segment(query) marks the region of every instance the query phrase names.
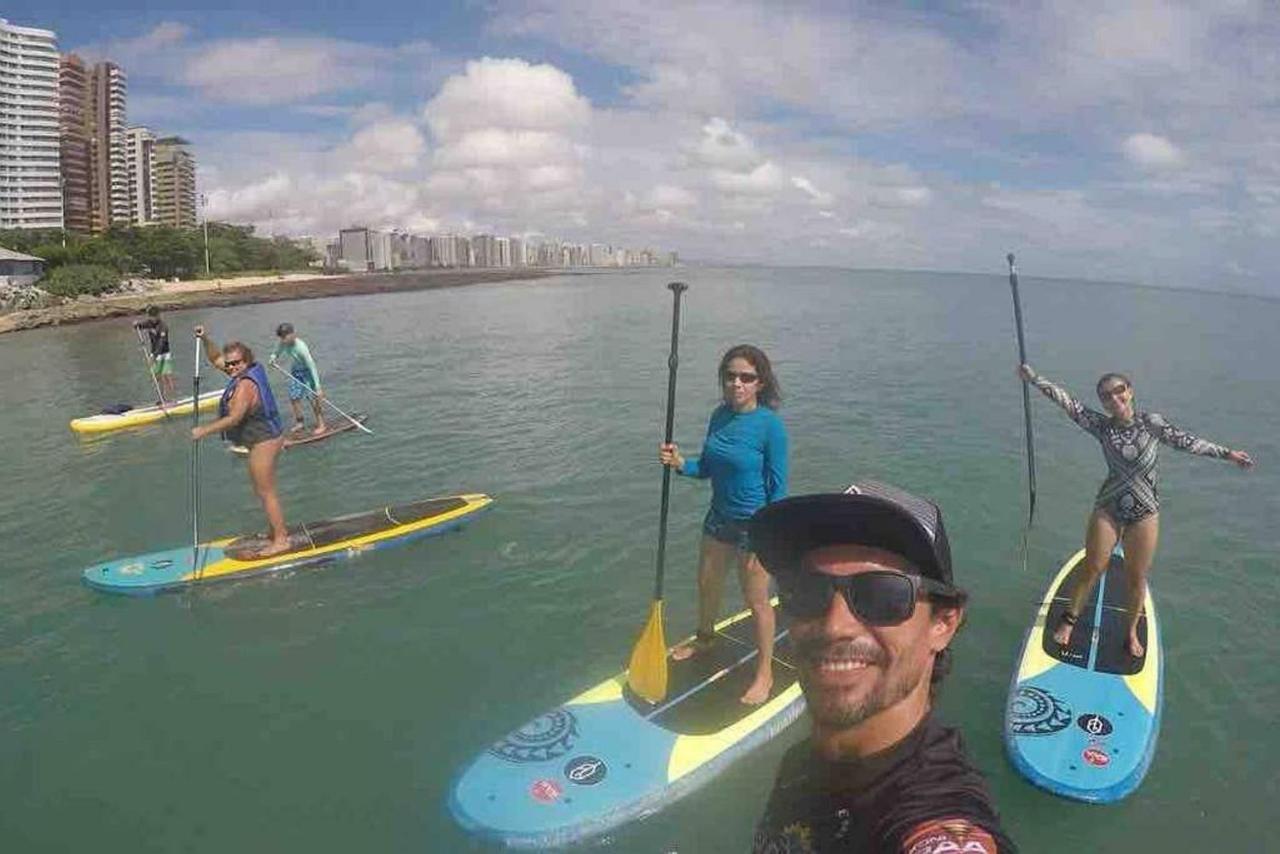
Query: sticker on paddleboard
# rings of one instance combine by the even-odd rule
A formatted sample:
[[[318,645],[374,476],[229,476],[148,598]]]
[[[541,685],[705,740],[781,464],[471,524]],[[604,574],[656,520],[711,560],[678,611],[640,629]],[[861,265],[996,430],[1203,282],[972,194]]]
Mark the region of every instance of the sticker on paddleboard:
[[[531,797],[540,802],[547,803],[551,803],[557,800],[561,795],[563,790],[555,781],[548,779],[539,779],[532,784],[529,790]]]
[[[1078,726],[1087,733],[1096,738],[1104,738],[1113,732],[1113,726],[1107,718],[1101,715],[1093,713],[1088,713],[1081,716],[1077,721]]]
[[[603,759],[587,755],[581,755],[571,759],[564,767],[564,775],[569,781],[578,785],[587,786],[595,785],[603,780],[607,773],[607,766]]]
[[[1100,768],[1107,766],[1110,762],[1110,756],[1101,746],[1089,746],[1082,753],[1082,758],[1092,766]]]

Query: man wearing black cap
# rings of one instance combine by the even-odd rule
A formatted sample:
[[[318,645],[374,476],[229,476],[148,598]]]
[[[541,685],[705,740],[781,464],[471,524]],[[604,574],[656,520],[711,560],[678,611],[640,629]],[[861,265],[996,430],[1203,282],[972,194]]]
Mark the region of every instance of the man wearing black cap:
[[[161,319],[160,310],[155,305],[148,305],[145,310],[147,318],[133,323],[135,329],[146,330],[149,340],[148,356],[152,371],[157,380],[162,399],[158,403],[163,406],[168,401],[173,401],[176,397],[176,389],[173,371],[173,363],[167,324]]]
[[[750,541],[765,569],[776,579],[782,611],[791,619],[790,635],[813,726],[812,736],[786,753],[754,839],[755,853],[832,852],[1003,854],[1017,849],[1004,833],[981,775],[970,765],[957,732],[938,723],[931,714],[932,701],[949,668],[949,644],[962,622],[967,594],[953,585],[949,545],[938,506],[894,487],[871,482],[855,485],[843,494],[797,496],[763,507],[750,522]]]

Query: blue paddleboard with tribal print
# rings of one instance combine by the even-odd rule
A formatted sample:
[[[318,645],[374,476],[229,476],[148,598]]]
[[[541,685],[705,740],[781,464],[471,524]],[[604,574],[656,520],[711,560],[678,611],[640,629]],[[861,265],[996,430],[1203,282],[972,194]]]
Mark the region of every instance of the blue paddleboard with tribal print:
[[[668,697],[654,706],[630,692],[625,671],[515,729],[476,757],[455,779],[448,806],[457,823],[477,837],[513,848],[553,848],[592,840],[621,825],[656,812],[704,784],[790,725],[803,712],[804,704],[785,627],[779,625],[773,663],[774,685],[767,702],[747,707],[738,700],[753,678],[757,654],[750,611],[744,611],[716,625],[717,641],[709,649],[683,661],[669,661]]]
[[[1128,648],[1129,579],[1122,550],[1118,548],[1079,616],[1070,644],[1062,648],[1052,637],[1083,568],[1084,549],[1072,556],[1060,569],[1041,603],[1027,637],[1013,677],[1005,723],[1005,745],[1013,766],[1035,785],[1061,796],[1091,803],[1110,803],[1124,798],[1139,786],[1153,761],[1159,731],[1163,696],[1163,653],[1154,602],[1148,585],[1138,631],[1147,653],[1134,659]]]

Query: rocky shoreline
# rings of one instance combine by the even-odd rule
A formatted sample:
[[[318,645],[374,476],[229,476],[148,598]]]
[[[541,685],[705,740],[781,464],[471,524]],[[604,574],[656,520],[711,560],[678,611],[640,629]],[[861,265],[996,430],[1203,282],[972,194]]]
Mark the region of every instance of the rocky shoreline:
[[[48,308],[17,310],[0,316],[0,333],[85,322],[139,314],[145,306],[153,304],[166,311],[211,306],[225,306],[454,287],[490,282],[541,279],[562,272],[523,268],[520,269],[436,270],[364,275],[322,276],[310,279],[269,282],[247,286],[216,286],[195,290],[166,290],[80,299]]]

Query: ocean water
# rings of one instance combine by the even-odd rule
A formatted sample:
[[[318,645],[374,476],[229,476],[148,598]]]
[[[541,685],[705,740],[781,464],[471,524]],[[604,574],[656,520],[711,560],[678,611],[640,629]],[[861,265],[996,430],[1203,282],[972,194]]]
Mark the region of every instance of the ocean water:
[[[1025,630],[1051,574],[1077,546],[1104,466],[1096,444],[1043,398],[1034,398],[1040,500],[1025,573],[1019,551],[1026,506],[1021,407],[1008,283],[997,267],[991,276],[835,270],[695,267],[172,313],[180,388],[190,383],[191,344],[181,330],[197,322],[266,351],[277,322],[291,320],[315,353],[328,392],[341,407],[369,412],[375,436],[349,435],[283,457],[279,482],[289,519],[301,522],[451,492],[488,491],[496,505],[462,532],[319,568],[140,600],[105,597],[79,585],[80,569],[95,561],[181,544],[189,537],[189,439],[184,425],[167,424],[81,441],[66,422],[109,403],[151,399],[135,337],[125,320],[0,336],[0,805],[0,851],[482,851],[453,825],[443,804],[452,774],[493,739],[623,667],[650,598],[661,478],[654,458],[663,423],[672,274],[688,281],[675,433],[696,449],[717,396],[718,355],[733,343],[753,342],[770,352],[781,380],[792,447],[792,493],[837,490],[860,476],[887,480],[932,497],[943,507],[960,581],[974,597],[939,713],[963,729],[972,757],[987,775],[1007,827],[1027,851],[1265,850],[1280,789],[1278,626],[1280,595],[1280,303],[1251,297],[1023,278],[1029,357],[1038,370],[1087,398],[1103,370],[1130,372],[1141,405],[1200,435],[1254,453],[1256,470],[1162,450],[1162,541],[1151,580],[1166,634],[1166,706],[1160,746],[1146,783],[1121,805],[1092,808],[1046,795],[1019,778],[1004,758],[1000,731],[1009,678]],[[803,721],[692,796],[605,841],[612,851],[745,851],[783,749],[804,735]],[[680,479],[673,487],[666,623],[669,637],[693,628],[696,542],[709,488]],[[210,536],[257,530],[261,518],[240,463],[210,440],[201,452],[202,531]]]

